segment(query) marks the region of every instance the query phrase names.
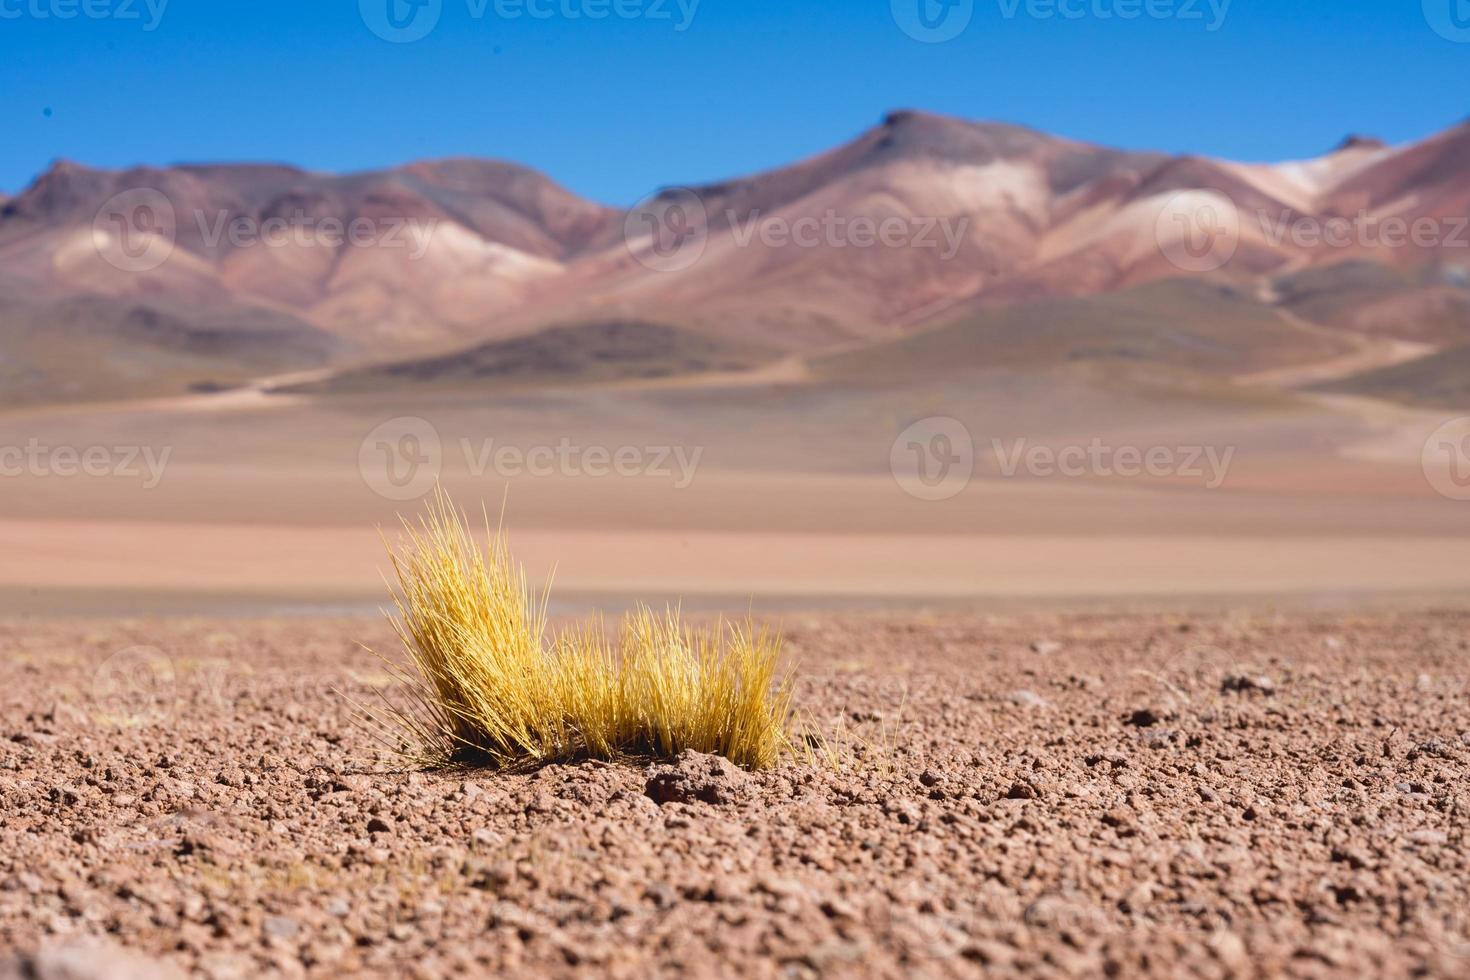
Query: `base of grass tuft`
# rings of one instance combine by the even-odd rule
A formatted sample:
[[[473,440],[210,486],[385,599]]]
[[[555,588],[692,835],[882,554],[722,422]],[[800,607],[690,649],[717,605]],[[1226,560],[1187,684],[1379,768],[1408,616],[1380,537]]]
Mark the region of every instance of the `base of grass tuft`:
[[[676,611],[657,614],[643,606],[623,620],[615,642],[597,620],[548,636],[545,593],[535,594],[500,531],[490,533],[483,548],[473,537],[466,519],[441,490],[418,523],[404,521],[405,541],[390,553],[397,582],[392,623],[410,658],[410,668],[397,668],[413,701],[406,709],[388,703],[386,714],[368,714],[420,761],[515,768],[585,758],[673,757],[686,750],[722,755],[745,769],[770,768],[790,746],[791,678],[778,675],[781,639],[769,631],[726,623],[703,629],[684,625]]]

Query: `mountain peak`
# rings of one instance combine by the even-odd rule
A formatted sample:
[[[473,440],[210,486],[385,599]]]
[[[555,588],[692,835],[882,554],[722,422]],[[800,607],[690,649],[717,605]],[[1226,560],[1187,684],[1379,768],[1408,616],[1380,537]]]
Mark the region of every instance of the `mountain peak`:
[[[7,203],[7,213],[36,217],[65,213],[97,197],[106,179],[102,172],[67,159],[57,158],[24,189]]]
[[[1388,145],[1379,138],[1357,134],[1348,134],[1332,151],[1336,153],[1354,149],[1383,149]]]
[[[888,131],[959,132],[1001,134],[1023,134],[1031,137],[1054,140],[1058,138],[1023,125],[990,119],[984,120],[975,120],[910,108],[898,108],[884,114],[879,131]]]
[[[53,159],[44,171],[37,175],[37,180],[47,177],[68,177],[91,173],[95,172],[94,169],[71,159],[58,157]]]
[[[940,120],[944,118],[921,110],[904,108],[890,111],[885,114],[882,121],[882,126],[886,128],[893,128],[916,122],[930,120]]]

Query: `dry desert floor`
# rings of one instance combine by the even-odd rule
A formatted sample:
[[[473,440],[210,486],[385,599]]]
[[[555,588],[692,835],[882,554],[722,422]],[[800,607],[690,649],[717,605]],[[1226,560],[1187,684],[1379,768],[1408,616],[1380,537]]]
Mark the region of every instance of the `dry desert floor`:
[[[348,698],[370,698],[388,682],[380,663],[357,644],[392,651],[386,625],[372,619],[8,620],[0,630],[0,977],[456,975],[769,976],[1464,976],[1470,973],[1470,699],[1470,614],[1455,611],[1277,612],[826,613],[785,618],[789,651],[800,668],[800,720],[823,744],[767,773],[743,773],[706,756],[664,765],[559,764],[528,774],[421,770],[398,762],[352,721]]]
[[[326,605],[371,611],[382,598],[383,547],[373,527],[391,528],[441,481],[470,511],[504,512],[517,554],[539,580],[554,572],[561,594],[691,600],[725,608],[862,605],[878,600],[920,602],[1227,597],[1453,596],[1470,594],[1470,489],[1470,459],[1424,453],[1448,415],[1341,397],[1138,392],[1108,384],[1002,373],[961,384],[909,386],[778,385],[576,389],[313,401],[283,396],[242,401],[227,394],[108,406],[71,405],[0,414],[0,542],[0,614],[267,610]],[[905,459],[904,428],[923,418],[952,417],[966,432],[954,495],[932,500],[893,463]],[[1067,452],[1096,445],[1108,451],[1163,454],[1179,471],[1157,476],[1010,468],[1017,451]],[[576,453],[541,473],[511,463],[566,447],[639,460],[630,473],[596,475]],[[101,453],[102,475],[79,473],[75,459]]]

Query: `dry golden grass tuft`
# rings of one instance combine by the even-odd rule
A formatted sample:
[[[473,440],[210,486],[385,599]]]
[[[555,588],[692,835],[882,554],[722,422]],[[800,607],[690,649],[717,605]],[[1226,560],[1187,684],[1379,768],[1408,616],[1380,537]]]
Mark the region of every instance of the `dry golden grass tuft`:
[[[387,715],[368,715],[407,741],[424,761],[486,763],[500,767],[519,767],[575,758],[666,757],[688,750],[722,755],[746,769],[770,768],[788,747],[792,688],[790,676],[778,677],[781,639],[768,631],[722,623],[706,630],[687,627],[673,610],[661,616],[644,607],[624,619],[617,642],[610,642],[600,622],[580,624],[548,640],[545,593],[537,597],[498,530],[482,549],[446,494],[440,492],[418,523],[404,522],[406,541],[390,553],[397,580],[395,627],[414,668],[400,671],[414,702],[407,710],[388,703]]]

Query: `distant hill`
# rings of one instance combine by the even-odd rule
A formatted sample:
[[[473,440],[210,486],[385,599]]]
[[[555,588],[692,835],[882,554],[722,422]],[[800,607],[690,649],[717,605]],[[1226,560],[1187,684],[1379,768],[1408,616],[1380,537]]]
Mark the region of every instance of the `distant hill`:
[[[1307,320],[1366,334],[1445,345],[1470,343],[1470,290],[1459,279],[1434,270],[1396,268],[1362,260],[1314,268],[1280,278],[1275,283],[1279,307]]]
[[[320,367],[348,354],[348,346],[342,339],[286,314],[257,308],[214,307],[203,311],[92,296],[29,300],[0,286],[0,405],[109,400],[230,388],[261,376]]]
[[[379,393],[407,389],[502,389],[510,387],[658,379],[709,372],[740,371],[770,359],[773,352],[753,346],[719,342],[686,330],[636,321],[610,321],[554,327],[524,336],[480,345],[447,355],[401,361],[340,373],[325,381],[281,389],[289,392],[327,394]]]
[[[1324,360],[1348,351],[1349,343],[1291,323],[1247,293],[1229,285],[1183,280],[1155,283],[1104,296],[1048,299],[983,311],[920,334],[815,360],[812,369],[824,377],[853,380],[927,376],[941,377],[999,367],[1041,367],[1083,362],[1164,366],[1227,377],[1277,365]]]
[[[1410,362],[1361,374],[1318,387],[1322,391],[1360,395],[1428,407],[1470,411],[1470,344],[1434,353]]]

